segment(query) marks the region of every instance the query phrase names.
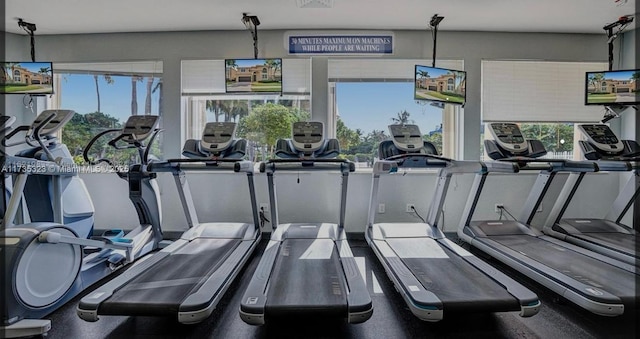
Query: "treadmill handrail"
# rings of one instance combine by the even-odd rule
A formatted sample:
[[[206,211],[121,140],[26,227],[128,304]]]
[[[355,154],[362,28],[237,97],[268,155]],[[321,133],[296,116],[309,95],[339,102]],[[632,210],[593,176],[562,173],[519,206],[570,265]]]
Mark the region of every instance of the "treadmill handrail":
[[[302,169],[305,170],[339,170],[342,172],[355,172],[355,164],[347,159],[308,158],[288,158],[286,159],[271,159],[265,162],[260,162],[260,172],[264,173],[268,171],[272,173],[278,170],[290,171],[293,170],[298,171]],[[277,167],[277,164],[290,165],[296,165],[294,166],[283,166]],[[315,163],[320,163],[320,166],[316,166]]]
[[[512,162],[518,164],[521,170],[533,170],[555,172],[563,171],[578,172],[598,172],[598,165],[592,161],[576,161],[564,159],[550,159],[530,158],[517,156],[515,157],[511,157],[498,160],[500,162]]]
[[[423,158],[436,160],[436,162],[430,163],[428,159],[424,167],[411,167],[412,170],[417,169],[441,168],[441,175],[446,175],[458,173],[482,173],[487,171],[487,167],[484,163],[477,161],[456,160],[439,156],[427,154],[413,154],[409,153],[394,156],[381,160],[376,161],[376,163],[381,165],[375,165],[373,170],[375,174],[394,173],[402,166],[397,162],[410,158]],[[507,167],[506,172],[517,172],[517,167],[511,166],[498,165],[497,167]],[[496,171],[501,171],[500,169],[496,168]]]
[[[595,161],[600,171],[631,171],[634,165],[631,162],[623,160],[612,160],[606,159],[608,160],[601,160]]]
[[[186,158],[184,159],[171,159],[164,161],[153,161],[148,164],[148,170],[154,172],[170,172],[182,170],[197,171],[228,170],[231,169],[235,172],[253,172],[253,162],[248,160],[236,159],[191,158]],[[233,167],[229,166],[224,166],[228,164],[233,164]]]
[[[519,173],[520,167],[516,163],[505,161],[506,162],[498,161],[488,161],[482,162],[485,169],[485,173]]]

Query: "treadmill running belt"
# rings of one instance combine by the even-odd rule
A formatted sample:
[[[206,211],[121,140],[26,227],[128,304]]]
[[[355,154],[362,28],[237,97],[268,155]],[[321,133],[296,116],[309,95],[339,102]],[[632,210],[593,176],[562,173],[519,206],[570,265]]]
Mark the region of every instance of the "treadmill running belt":
[[[214,273],[241,241],[237,239],[195,239],[159,262],[148,270],[131,281],[100,305],[99,313],[109,315],[172,315],[177,313],[180,303],[189,295],[200,287],[210,275]]]
[[[578,234],[574,234],[575,237],[581,239],[598,244],[606,246],[610,244],[611,245],[624,249],[629,255],[636,256],[638,255],[637,251],[636,242],[637,235],[632,234],[616,233],[610,233],[590,232],[588,233]]]
[[[551,242],[528,235],[495,236],[490,239],[522,254],[587,285],[603,289],[619,297],[625,305],[635,304],[637,297],[635,290],[635,283],[637,279],[637,275],[563,247],[556,245]]]
[[[281,245],[273,272],[270,279],[265,312],[267,316],[299,315],[303,316],[310,313],[325,316],[344,316],[347,311],[347,306],[344,275],[338,253],[333,241],[329,239],[285,239]]]
[[[396,253],[403,253],[401,259],[408,268],[426,289],[434,293],[443,303],[443,310],[448,311],[464,311],[468,312],[487,311],[509,311],[520,310],[520,305],[517,299],[508,293],[506,289],[459,256],[430,238],[414,238],[410,239],[394,238],[386,241]],[[414,257],[409,257],[407,249],[415,246],[434,249],[429,257],[420,256],[417,252]]]

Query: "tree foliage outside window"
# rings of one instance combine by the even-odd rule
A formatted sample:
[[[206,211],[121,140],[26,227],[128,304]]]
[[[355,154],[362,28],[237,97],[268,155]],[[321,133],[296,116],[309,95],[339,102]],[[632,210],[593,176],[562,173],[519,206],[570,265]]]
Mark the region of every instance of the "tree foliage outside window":
[[[358,163],[363,163],[367,166],[372,166],[373,162],[378,156],[378,147],[381,142],[391,137],[383,130],[375,129],[365,135],[360,128],[352,129],[346,126],[338,116],[336,134],[341,146],[341,151],[345,158]],[[440,154],[442,151],[442,124],[435,130],[423,135],[423,139],[434,144]],[[409,112],[404,109],[394,114],[390,114],[389,124],[410,124],[414,123]]]
[[[240,119],[236,133],[238,137],[248,139],[252,148],[250,154],[254,149],[267,148],[267,159],[273,156],[275,144],[277,140],[291,138],[291,130],[293,122],[307,121],[311,118],[308,112],[285,106],[281,104],[269,103],[265,103],[254,108],[252,113]],[[260,160],[266,160],[263,155]],[[254,154],[253,159],[257,160]]]
[[[138,101],[144,100],[144,115],[156,114],[161,115],[162,95],[162,79],[158,76],[95,74],[68,74],[60,73],[55,76],[61,77],[61,91],[55,94],[59,96],[60,107],[50,107],[53,108],[70,109],[76,112],[71,120],[62,130],[62,142],[66,144],[76,164],[85,164],[83,157],[83,151],[93,137],[107,129],[121,129],[129,116],[138,114]],[[108,140],[118,135],[114,133],[106,135],[99,139],[87,153],[94,159],[105,158],[116,164],[122,164],[126,165],[140,161],[136,149],[124,150],[117,150],[107,145]],[[161,156],[160,137],[152,146],[150,153],[157,157]],[[144,82],[146,86],[144,95],[138,96],[137,82]]]
[[[574,127],[572,123],[522,123],[520,126],[521,131],[526,139],[536,139],[541,141],[548,152],[552,152],[556,153],[563,152],[573,152],[573,145]]]

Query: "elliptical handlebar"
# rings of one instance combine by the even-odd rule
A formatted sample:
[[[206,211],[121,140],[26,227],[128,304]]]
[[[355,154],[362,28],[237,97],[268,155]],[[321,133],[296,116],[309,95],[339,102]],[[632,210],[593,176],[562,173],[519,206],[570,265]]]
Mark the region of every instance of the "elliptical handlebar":
[[[28,125],[23,125],[18,127],[14,129],[9,133],[5,135],[1,142],[3,147],[11,147],[20,145],[25,143],[33,147],[37,147],[39,146],[44,148],[40,133],[44,127],[56,117],[56,111],[45,111],[50,114],[44,119],[35,127]],[[13,143],[7,143],[7,141],[14,137],[17,134],[22,131],[26,131],[25,139],[21,141]],[[34,141],[38,142],[38,145],[31,143]]]
[[[133,133],[122,133],[107,142],[107,144],[117,150],[120,150],[136,148],[143,164],[148,164],[149,148],[148,146],[152,144],[159,133],[164,129],[156,128],[147,139],[149,139],[149,143],[146,145],[143,143],[144,139],[139,141]],[[100,163],[106,163],[113,167],[113,163],[109,159],[103,158],[95,160],[90,160],[88,154],[89,151],[97,140],[106,134],[124,131],[121,129],[110,129],[102,132],[93,137],[84,149],[83,152],[83,157],[85,161],[91,165],[96,165]],[[119,145],[118,142],[126,138],[130,138],[133,142],[128,142],[123,146]]]
[[[106,159],[99,159],[95,161],[90,160],[88,156],[88,152],[96,141],[101,137],[106,134],[116,132],[122,130],[120,129],[110,129],[102,132],[98,134],[93,138],[90,141],[84,149],[83,152],[83,160],[91,165],[95,165],[100,163],[101,162],[106,162],[111,165],[110,161]]]

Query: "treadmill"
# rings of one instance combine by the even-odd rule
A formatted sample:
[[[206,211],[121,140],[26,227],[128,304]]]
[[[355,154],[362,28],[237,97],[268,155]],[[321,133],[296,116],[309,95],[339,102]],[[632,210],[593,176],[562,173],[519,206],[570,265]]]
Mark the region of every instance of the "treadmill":
[[[491,123],[489,129],[495,140],[486,140],[485,148],[489,154],[502,153],[502,161],[492,163],[517,164],[521,170],[538,170],[540,173],[528,197],[520,217],[516,220],[473,220],[473,215],[480,199],[483,186],[491,169],[483,173],[476,174],[458,230],[459,237],[473,246],[586,310],[602,316],[616,316],[624,313],[625,308],[635,308],[639,299],[635,284],[638,278],[636,267],[546,235],[527,224],[526,218],[534,214],[553,180],[553,174],[559,171],[595,171],[598,167],[592,162],[587,163],[563,160],[541,159],[530,158],[546,153],[541,143],[534,140],[525,140],[517,125],[510,123]]]
[[[379,145],[379,160],[374,164],[371,195],[366,234],[366,239],[413,314],[423,321],[438,321],[451,312],[487,312],[520,311],[520,316],[527,317],[535,315],[541,304],[535,294],[445,237],[438,225],[448,187],[452,174],[481,172],[485,169],[479,161],[457,161],[437,156],[436,147],[424,140],[417,125],[390,125],[389,129],[392,139],[384,141]],[[416,222],[374,223],[377,203],[380,176],[410,167],[421,169],[439,169],[437,185],[429,208],[426,222]]]
[[[615,171],[632,171],[632,175],[612,204],[607,215],[603,219],[587,218],[562,218],[584,177],[585,173],[572,173],[563,187],[561,194],[548,217],[543,230],[544,233],[574,244],[633,265],[638,265],[640,257],[638,251],[638,231],[620,222],[640,194],[640,145],[635,140],[620,140],[606,124],[583,124],[577,126],[587,139],[578,141],[585,157],[589,160],[596,160],[600,170]]]
[[[337,139],[323,139],[323,124],[319,122],[295,122],[293,126],[293,138],[289,140],[278,140],[276,146],[276,158],[260,164],[260,171],[267,174],[273,231],[267,246],[241,301],[240,316],[247,324],[260,325],[275,318],[284,318],[288,320],[295,317],[304,318],[342,318],[351,323],[360,323],[369,319],[373,311],[371,299],[348,243],[344,226],[349,173],[355,170],[354,164],[345,159],[336,158],[339,153],[339,145]],[[279,171],[340,171],[342,178],[339,224],[303,222],[279,224],[274,181],[274,172]],[[300,192],[300,194],[313,194],[313,192]]]
[[[149,163],[149,172],[171,172],[174,178],[190,229],[182,234],[180,238],[162,250],[132,266],[125,272],[81,299],[77,309],[78,316],[87,321],[97,321],[99,315],[174,316],[180,323],[189,324],[201,322],[209,316],[253,252],[261,237],[253,177],[253,162],[243,160],[247,144],[244,139],[234,139],[236,124],[231,122],[213,123],[206,124],[201,140],[187,140],[182,152],[186,158]],[[253,223],[225,222],[199,223],[185,172],[193,171],[230,171],[247,173]]]

